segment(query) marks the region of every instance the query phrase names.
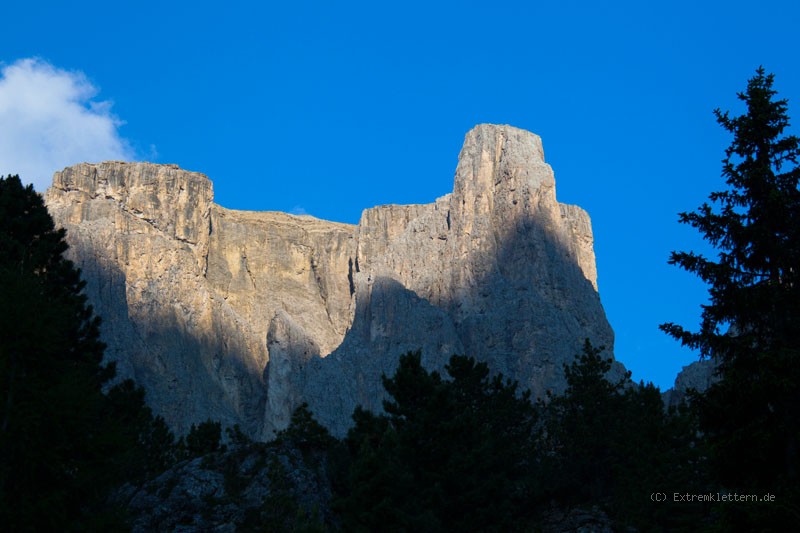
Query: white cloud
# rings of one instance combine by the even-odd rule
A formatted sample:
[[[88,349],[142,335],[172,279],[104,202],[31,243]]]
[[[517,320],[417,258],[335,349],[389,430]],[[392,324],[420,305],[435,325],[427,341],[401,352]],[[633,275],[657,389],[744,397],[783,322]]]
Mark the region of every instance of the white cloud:
[[[42,192],[51,184],[53,172],[70,165],[85,161],[94,162],[106,160],[131,160],[135,158],[134,151],[126,140],[120,136],[118,129],[123,123],[111,112],[111,101],[93,101],[98,92],[82,72],[71,72],[59,69],[39,59],[23,59],[9,65],[4,65],[0,71],[0,175],[19,174],[24,183],[32,183],[37,191]]]
[[[309,214],[304,207],[299,205],[295,205],[289,212],[289,214],[301,216],[305,215],[309,215]]]

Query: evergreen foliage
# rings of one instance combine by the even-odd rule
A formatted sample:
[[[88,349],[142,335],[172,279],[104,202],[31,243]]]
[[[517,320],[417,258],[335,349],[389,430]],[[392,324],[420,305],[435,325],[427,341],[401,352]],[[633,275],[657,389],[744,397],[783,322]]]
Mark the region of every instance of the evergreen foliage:
[[[104,504],[109,491],[127,479],[140,478],[161,468],[168,458],[171,435],[161,419],[154,419],[143,403],[143,393],[130,383],[122,383],[103,393],[114,375],[114,366],[102,364],[104,346],[99,339],[99,320],[87,304],[79,271],[63,255],[67,248],[64,229],[56,230],[40,195],[15,176],[0,179],[0,521],[7,530],[63,530],[119,528],[123,518]]]
[[[288,443],[303,452],[318,451],[323,451],[328,449],[335,444],[335,440],[330,434],[327,429],[317,422],[314,418],[309,408],[307,403],[303,402],[299,407],[294,410],[288,427],[278,433],[277,440]]]
[[[563,395],[549,397],[549,402],[542,407],[546,422],[545,426],[541,478],[546,480],[547,497],[564,505],[599,506],[618,522],[649,530],[691,530],[703,516],[702,509],[688,505],[677,506],[672,502],[652,502],[649,496],[654,493],[692,492],[699,493],[705,490],[702,457],[694,443],[694,422],[687,413],[665,411],[659,390],[651,384],[633,384],[626,375],[615,381],[608,381],[607,376],[612,367],[612,359],[602,357],[603,348],[594,348],[587,338],[582,352],[571,365],[563,365],[568,386]]]
[[[357,531],[494,531],[515,529],[530,511],[525,504],[531,493],[530,481],[533,428],[537,418],[528,393],[520,394],[515,383],[504,381],[501,375],[490,379],[488,367],[467,357],[453,356],[446,368],[450,379],[444,379],[436,372],[428,372],[421,366],[419,352],[402,355],[396,375],[382,380],[391,399],[384,404],[386,415],[374,415],[358,408],[353,416],[355,424],[346,441],[353,458],[349,471],[348,492],[339,502],[345,529]]]
[[[623,417],[624,391],[627,383],[625,379],[612,383],[605,378],[611,367],[611,360],[600,357],[603,348],[594,348],[587,339],[581,355],[570,365],[563,365],[568,386],[563,396],[551,397],[546,410],[548,414],[547,436],[556,472],[551,474],[556,484],[553,488],[559,496],[559,500],[580,502],[597,501],[611,494],[612,468],[623,460],[622,453],[621,431],[627,422]]]
[[[693,212],[680,214],[680,221],[697,229],[718,252],[716,260],[690,252],[673,252],[670,262],[699,276],[709,287],[709,303],[703,307],[699,331],[691,332],[676,324],[663,324],[662,329],[687,345],[718,361],[720,381],[694,400],[701,426],[710,446],[715,476],[724,488],[744,494],[776,494],[776,503],[769,507],[756,505],[740,506],[736,520],[740,526],[745,519],[763,527],[766,514],[796,523],[800,518],[798,482],[798,455],[800,451],[800,244],[800,192],[798,188],[800,139],[784,133],[789,126],[788,101],[775,98],[774,77],[759,68],[739,98],[746,106],[746,114],[732,118],[728,112],[715,111],[718,123],[734,137],[723,161],[722,173],[728,189],[710,194],[710,201]]]
[[[221,451],[225,451],[226,447],[221,443],[222,439],[222,431],[220,422],[215,422],[208,418],[206,421],[196,425],[192,424],[189,432],[186,436],[179,439],[178,446],[183,452],[184,457],[189,458],[201,457],[210,453]]]
[[[234,446],[246,446],[252,444],[254,441],[242,431],[240,426],[236,423],[233,427],[229,427],[225,430],[228,437],[228,441]]]
[[[109,431],[113,430],[116,437],[121,444],[120,450],[114,460],[121,464],[125,481],[138,482],[156,476],[176,463],[180,458],[174,435],[170,430],[161,416],[154,417],[151,409],[144,404],[145,390],[141,387],[137,387],[132,380],[126,380],[107,391],[107,418],[117,422],[109,427]]]
[[[689,530],[709,521],[707,506],[651,501],[652,493],[701,492],[707,489],[702,452],[696,441],[696,424],[690,413],[665,410],[659,390],[651,385],[634,385],[626,374],[614,382],[607,379],[613,363],[587,341],[582,354],[564,368],[567,381],[566,392],[532,405],[529,394],[519,392],[516,385],[499,375],[491,377],[487,366],[467,357],[453,356],[446,367],[448,379],[421,367],[419,352],[402,356],[395,376],[383,380],[390,399],[384,403],[385,414],[378,415],[356,408],[353,427],[345,440],[350,456],[349,465],[334,483],[340,493],[336,508],[346,531],[501,531],[534,530],[551,508],[599,508],[618,523],[650,531]]]

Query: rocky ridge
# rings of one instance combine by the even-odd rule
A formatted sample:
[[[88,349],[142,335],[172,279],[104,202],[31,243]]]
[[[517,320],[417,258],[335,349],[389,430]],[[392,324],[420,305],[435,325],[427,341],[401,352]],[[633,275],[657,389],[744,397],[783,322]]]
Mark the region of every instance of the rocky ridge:
[[[540,137],[510,126],[479,125],[468,133],[458,161],[453,192],[427,205],[381,206],[365,210],[357,226],[280,213],[234,211],[213,204],[213,186],[206,176],[170,165],[112,162],[76,165],[57,173],[45,199],[57,225],[66,227],[71,257],[82,268],[90,301],[104,321],[102,331],[108,358],[117,362],[119,373],[145,386],[149,404],[179,432],[209,417],[230,425],[237,423],[251,435],[266,439],[287,424],[292,409],[306,400],[320,421],[341,436],[357,403],[379,410],[383,396],[380,375],[393,373],[400,353],[421,348],[426,367],[441,368],[453,352],[472,355],[539,394],[564,387],[562,364],[571,361],[586,338],[613,351],[613,335],[599,300],[590,219],[581,208],[557,203],[552,169],[545,162]]]

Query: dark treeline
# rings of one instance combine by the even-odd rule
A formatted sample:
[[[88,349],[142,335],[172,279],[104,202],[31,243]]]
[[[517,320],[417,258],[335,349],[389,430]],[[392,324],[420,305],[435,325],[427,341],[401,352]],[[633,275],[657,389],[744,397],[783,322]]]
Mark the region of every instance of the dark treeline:
[[[689,414],[665,411],[659,391],[651,386],[635,386],[628,382],[610,383],[605,376],[612,363],[587,342],[584,353],[565,369],[568,385],[565,393],[537,403],[500,375],[491,376],[487,366],[464,356],[454,356],[446,367],[447,378],[421,368],[419,352],[403,355],[396,375],[383,381],[390,398],[385,404],[385,414],[378,415],[359,410],[354,415],[355,424],[345,440],[347,467],[333,476],[339,498],[334,503],[345,531],[387,531],[405,531],[534,531],[555,510],[597,507],[619,525],[630,525],[646,530],[674,530],[703,520],[703,508],[651,502],[651,493],[682,490],[695,492],[705,488],[701,457]]]
[[[685,404],[667,410],[655,386],[607,379],[612,361],[587,340],[581,353],[565,368],[566,390],[535,401],[520,387],[469,356],[452,356],[443,374],[422,368],[419,352],[402,355],[395,375],[382,378],[388,396],[382,414],[356,409],[352,428],[342,441],[332,438],[303,405],[276,440],[324,468],[331,491],[330,508],[315,516],[303,515],[286,490],[278,501],[264,503],[265,516],[281,516],[284,505],[300,522],[282,521],[280,530],[409,531],[551,531],[577,509],[614,529],[648,531],[787,531],[799,522],[800,384],[800,191],[800,140],[784,133],[789,124],[787,101],[775,99],[772,76],[759,69],[739,96],[748,110],[738,118],[716,110],[717,121],[734,137],[722,165],[727,190],[710,194],[710,203],[680,216],[719,252],[714,259],[686,251],[673,253],[671,262],[699,276],[709,287],[709,303],[704,306],[699,332],[668,323],[662,329],[717,363],[717,380],[706,392],[691,391]],[[116,382],[113,364],[104,364],[99,321],[86,301],[79,271],[65,257],[64,230],[56,230],[40,196],[14,176],[0,179],[0,522],[5,530],[120,530],[130,526],[132,518],[113,495],[120,487],[140,484],[193,457],[244,457],[240,450],[257,447],[238,430],[208,420],[178,439],[146,405],[143,390],[130,381]],[[771,496],[770,501],[735,501],[743,495]],[[270,523],[255,523],[254,529],[274,530]],[[708,494],[717,501],[685,501]]]

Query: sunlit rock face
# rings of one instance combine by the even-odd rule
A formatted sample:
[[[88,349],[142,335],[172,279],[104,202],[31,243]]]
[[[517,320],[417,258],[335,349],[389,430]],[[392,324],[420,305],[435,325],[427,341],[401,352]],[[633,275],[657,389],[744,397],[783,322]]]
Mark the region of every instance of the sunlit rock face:
[[[82,268],[90,300],[103,320],[103,337],[122,377],[132,377],[146,388],[148,403],[179,432],[209,417],[230,425],[238,423],[253,436],[266,438],[287,424],[292,410],[306,400],[320,421],[341,436],[356,404],[379,410],[384,396],[380,377],[393,372],[401,353],[422,349],[424,365],[440,371],[453,352],[472,355],[538,394],[564,388],[562,365],[578,353],[585,337],[612,350],[614,339],[598,297],[591,222],[583,209],[557,203],[552,169],[545,163],[540,137],[510,126],[479,125],[468,133],[458,161],[453,192],[427,205],[381,206],[365,210],[357,226],[280,213],[232,211],[214,204],[212,184],[206,176],[169,165],[111,162],[77,165],[56,173],[45,200],[57,224],[66,228],[71,257]]]

